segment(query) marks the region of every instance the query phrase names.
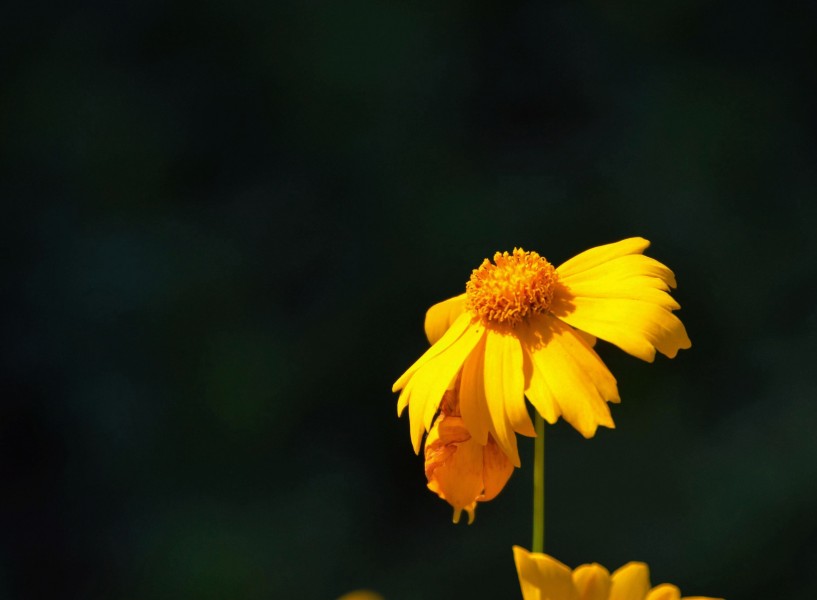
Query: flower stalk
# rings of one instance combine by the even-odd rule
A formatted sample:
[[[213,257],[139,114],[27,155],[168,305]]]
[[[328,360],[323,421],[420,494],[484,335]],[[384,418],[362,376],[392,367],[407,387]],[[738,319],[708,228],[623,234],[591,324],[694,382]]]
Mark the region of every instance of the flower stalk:
[[[544,553],[545,523],[545,430],[544,420],[538,412],[535,415],[535,428],[536,434],[534,448],[533,491],[533,529],[532,552]]]

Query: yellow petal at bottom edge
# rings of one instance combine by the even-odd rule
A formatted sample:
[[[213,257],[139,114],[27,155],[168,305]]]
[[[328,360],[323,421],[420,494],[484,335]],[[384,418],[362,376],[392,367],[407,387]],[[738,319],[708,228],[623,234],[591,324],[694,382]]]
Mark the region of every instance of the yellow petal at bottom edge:
[[[608,600],[610,591],[612,585],[609,571],[601,565],[597,563],[580,565],[573,572],[573,579],[581,600]]]
[[[649,570],[646,564],[639,562],[630,562],[615,571],[611,577],[611,591],[609,600],[643,600],[650,589]]]
[[[580,600],[572,578],[571,570],[561,562],[545,554],[539,553],[532,553],[518,546],[513,546],[513,553],[522,593],[524,600]]]
[[[336,600],[384,600],[384,597],[377,593],[369,590],[356,590],[343,595]]]

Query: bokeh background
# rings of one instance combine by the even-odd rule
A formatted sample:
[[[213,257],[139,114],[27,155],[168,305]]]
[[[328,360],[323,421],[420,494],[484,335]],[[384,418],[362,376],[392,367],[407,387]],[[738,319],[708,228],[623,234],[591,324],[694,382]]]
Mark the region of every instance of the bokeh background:
[[[650,563],[654,582],[677,582],[684,592],[738,599],[817,598],[817,388],[814,365],[817,324],[817,125],[815,114],[817,11],[813,2],[499,2],[249,1],[231,2],[154,1],[37,3],[5,7],[0,26],[0,240],[3,256],[3,386],[0,413],[0,598],[334,598],[359,586],[379,590],[388,600],[519,597],[510,546],[530,546],[531,443],[523,445],[523,465],[497,500],[479,507],[475,524],[453,526],[450,508],[426,489],[421,460],[410,449],[407,419],[397,420],[391,383],[426,347],[421,321],[429,304],[461,292],[471,270],[497,249],[534,248],[556,264],[587,248],[638,234],[654,242],[648,253],[673,267],[693,349],[649,366],[602,342],[598,350],[618,378],[623,403],[612,408],[618,428],[586,441],[562,422],[548,429],[547,551],[572,566],[596,560],[612,569],[634,559]]]

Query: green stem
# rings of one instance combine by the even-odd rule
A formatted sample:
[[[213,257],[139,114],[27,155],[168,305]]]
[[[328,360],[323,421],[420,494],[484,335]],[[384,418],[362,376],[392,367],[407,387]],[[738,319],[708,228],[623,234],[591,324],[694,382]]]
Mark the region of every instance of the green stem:
[[[532,552],[544,552],[545,500],[545,426],[543,418],[535,410],[535,429],[536,433],[534,453],[533,492],[533,531]]]

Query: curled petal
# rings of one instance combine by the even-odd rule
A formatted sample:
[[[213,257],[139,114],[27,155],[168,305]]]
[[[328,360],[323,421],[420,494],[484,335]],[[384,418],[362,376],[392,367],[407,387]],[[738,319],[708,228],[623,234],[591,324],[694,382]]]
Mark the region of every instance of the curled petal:
[[[469,516],[469,525],[473,520],[477,501],[486,501],[494,498],[502,489],[507,482],[513,470],[513,466],[491,437],[485,447],[471,437],[461,417],[441,414],[432,427],[427,439],[425,449],[425,469],[429,489],[454,507],[454,523],[458,522],[462,511],[466,511]]]

